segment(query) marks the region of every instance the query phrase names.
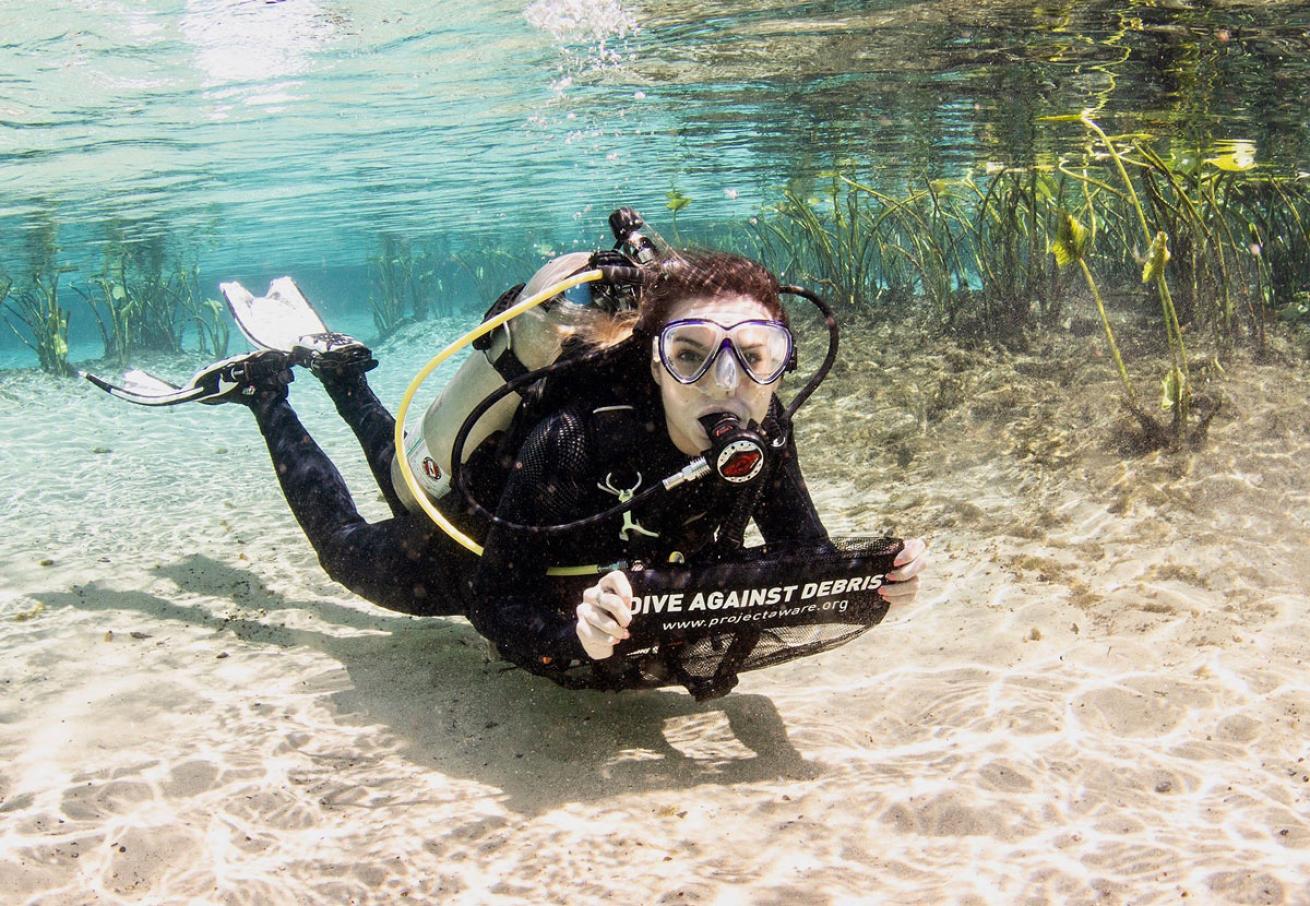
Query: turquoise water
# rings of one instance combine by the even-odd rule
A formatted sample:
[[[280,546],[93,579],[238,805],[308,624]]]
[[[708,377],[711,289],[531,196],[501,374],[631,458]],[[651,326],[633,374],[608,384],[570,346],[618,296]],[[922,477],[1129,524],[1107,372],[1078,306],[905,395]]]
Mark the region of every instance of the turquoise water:
[[[1310,4],[1090,3],[653,3],[600,0],[424,4],[351,0],[70,2],[37,9],[10,0],[0,8],[0,271],[21,282],[41,236],[57,236],[65,288],[74,289],[99,271],[104,243],[161,237],[170,255],[195,262],[208,295],[219,279],[237,277],[254,284],[293,271],[331,313],[355,314],[368,295],[367,263],[383,231],[467,256],[495,246],[531,264],[554,252],[605,241],[605,215],[618,204],[633,204],[669,233],[671,191],[692,199],[676,220],[680,238],[740,226],[776,200],[783,187],[853,160],[879,185],[1033,160],[1082,147],[1081,129],[1041,118],[1092,108],[1107,129],[1139,129],[1202,152],[1219,140],[1251,140],[1261,164],[1291,170],[1306,164],[1309,136],[1300,100],[1310,79]],[[485,289],[452,270],[444,286],[462,313],[483,306]],[[74,353],[92,354],[99,335],[68,292]],[[11,365],[36,362],[6,330],[0,345]]]

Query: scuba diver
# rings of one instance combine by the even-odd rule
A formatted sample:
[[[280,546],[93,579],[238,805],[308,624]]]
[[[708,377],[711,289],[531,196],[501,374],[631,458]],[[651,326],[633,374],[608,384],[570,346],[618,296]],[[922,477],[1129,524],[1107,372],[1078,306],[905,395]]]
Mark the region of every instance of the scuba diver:
[[[914,600],[927,551],[920,538],[877,548],[879,573],[857,581],[877,605],[863,624],[824,636],[817,608],[719,612],[695,631],[678,630],[654,640],[633,638],[635,614],[663,602],[745,607],[747,593],[690,593],[688,582],[717,568],[716,580],[731,582],[753,568],[742,535],[752,520],[771,552],[792,551],[792,570],[810,568],[829,555],[869,571],[873,548],[847,549],[827,536],[801,474],[790,417],[823,377],[836,354],[836,322],[817,296],[780,284],[761,264],[731,253],[663,247],[631,208],[612,214],[616,248],[559,257],[495,302],[471,343],[476,347],[412,433],[404,431],[404,414],[429,365],[412,386],[394,419],[365,380],[377,361],[360,341],[329,330],[288,277],[276,281],[259,299],[234,282],[221,286],[238,325],[258,349],[208,366],[180,388],[136,371],[120,387],[89,374],[85,377],[115,396],[146,405],[237,403],[252,410],[288,503],[330,578],[380,607],[421,616],[465,615],[506,660],[569,687],[615,689],[681,683],[700,699],[726,693],[741,671],[834,647],[881,619],[888,606]],[[287,398],[295,366],[316,376],[356,436],[393,515],[375,524],[362,519],[339,472],[303,426]],[[779,291],[809,297],[825,314],[832,334],[827,360],[788,409],[777,396],[784,374],[796,368],[795,345]],[[757,556],[758,602],[814,599],[810,584],[786,583]],[[676,594],[646,596],[633,589],[663,573],[675,576]],[[738,621],[777,615],[791,621],[785,629],[748,627]],[[850,594],[824,608],[845,612]],[[857,591],[856,578],[827,585]]]

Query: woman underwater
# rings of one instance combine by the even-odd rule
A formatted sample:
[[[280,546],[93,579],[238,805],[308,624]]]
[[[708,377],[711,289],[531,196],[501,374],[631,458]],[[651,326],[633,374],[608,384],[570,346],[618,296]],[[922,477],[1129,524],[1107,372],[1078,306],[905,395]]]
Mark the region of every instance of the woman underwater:
[[[634,592],[624,569],[609,570],[564,608],[545,578],[549,566],[567,563],[714,563],[741,549],[740,529],[723,532],[733,513],[751,518],[769,546],[825,544],[828,540],[802,477],[792,436],[749,488],[718,482],[700,482],[649,498],[624,515],[566,531],[539,533],[530,527],[567,524],[607,510],[706,451],[716,418],[768,426],[783,412],[775,392],[794,361],[793,342],[774,276],[744,256],[687,249],[647,262],[635,308],[609,316],[584,318],[567,328],[567,356],[590,350],[595,363],[548,395],[548,411],[526,405],[514,429],[474,441],[464,466],[473,495],[495,513],[483,519],[458,489],[440,500],[445,515],[483,534],[484,554],[475,558],[403,501],[392,481],[395,421],[370,388],[364,374],[376,364],[366,347],[337,333],[307,339],[292,349],[265,349],[217,363],[192,378],[198,402],[237,402],[251,408],[289,505],[330,577],[378,606],[413,615],[465,615],[507,660],[544,675],[608,659],[629,633]],[[293,363],[310,368],[356,435],[394,517],[371,525],[361,517],[339,472],[302,425],[287,398]],[[893,606],[914,600],[926,555],[922,540],[907,539],[878,593]],[[545,319],[512,324],[516,354],[531,358],[533,324],[539,338]]]

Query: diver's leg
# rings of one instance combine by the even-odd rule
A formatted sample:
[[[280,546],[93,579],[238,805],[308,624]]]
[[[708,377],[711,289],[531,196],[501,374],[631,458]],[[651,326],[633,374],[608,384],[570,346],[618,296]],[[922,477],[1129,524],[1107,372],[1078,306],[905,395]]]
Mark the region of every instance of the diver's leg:
[[[338,412],[353,431],[364,453],[372,473],[393,514],[398,517],[407,513],[396,492],[391,477],[391,467],[395,452],[394,432],[395,424],[394,418],[377,397],[362,372],[337,374],[318,373],[322,383]]]
[[[280,351],[288,355],[292,364],[306,367],[321,379],[340,413],[353,430],[363,449],[371,470],[394,515],[406,512],[393,488],[390,476],[390,465],[394,455],[392,434],[394,422],[365,382],[363,374],[377,365],[368,348],[353,337],[329,330],[321,317],[289,276],[273,280],[265,297],[256,297],[237,282],[221,283],[220,289],[239,328],[251,343],[262,349]]]
[[[394,515],[404,515],[407,511],[396,493],[391,477],[391,465],[395,454],[394,419],[378,399],[367,382],[365,374],[378,364],[367,347],[353,338],[340,333],[326,333],[300,338],[291,348],[292,361],[308,368],[320,380],[339,413],[350,427],[358,440],[377,484]]]
[[[370,525],[361,517],[338,470],[305,429],[283,393],[265,393],[250,402],[289,505],[329,576],[359,595],[385,608],[418,615],[461,614],[461,557],[453,542],[445,546],[429,525],[411,514]]]

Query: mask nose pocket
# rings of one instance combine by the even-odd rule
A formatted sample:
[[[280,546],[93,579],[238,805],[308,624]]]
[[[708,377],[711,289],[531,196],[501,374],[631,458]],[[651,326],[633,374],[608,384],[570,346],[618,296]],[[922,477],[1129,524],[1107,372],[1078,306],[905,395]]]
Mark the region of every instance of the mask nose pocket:
[[[713,365],[713,377],[715,385],[722,390],[730,392],[735,391],[740,383],[741,375],[735,354],[730,348],[721,348]],[[728,345],[730,341],[724,339],[724,347]]]

